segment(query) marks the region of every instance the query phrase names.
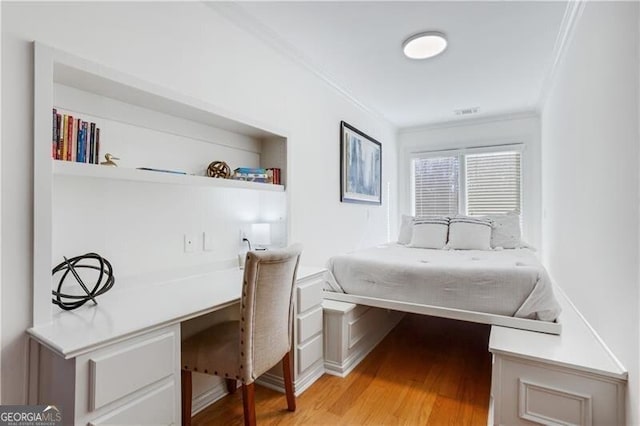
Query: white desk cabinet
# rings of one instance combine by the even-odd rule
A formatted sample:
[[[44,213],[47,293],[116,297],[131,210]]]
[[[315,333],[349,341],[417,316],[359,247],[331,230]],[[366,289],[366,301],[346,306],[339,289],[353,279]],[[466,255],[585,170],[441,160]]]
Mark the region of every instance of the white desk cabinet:
[[[97,306],[88,305],[72,312],[59,312],[51,323],[27,330],[38,345],[34,345],[33,376],[37,377],[37,399],[34,403],[55,405],[62,409],[64,424],[97,425],[116,424],[157,425],[180,424],[180,362],[181,322],[236,304],[239,300],[243,270],[234,269],[205,273],[133,290],[105,294]],[[299,394],[324,373],[323,352],[322,290],[324,269],[300,267],[298,273],[294,327],[294,373],[295,391]],[[273,386],[279,383],[283,389],[281,376],[267,374],[264,380]],[[141,309],[137,302],[146,294],[147,309]]]
[[[65,359],[42,346],[39,359],[40,382],[38,392],[38,402],[60,406],[62,410],[64,424],[146,424],[163,425],[176,424],[179,417],[180,375],[179,363],[180,355],[180,326],[177,324],[113,344],[70,359]]]
[[[293,359],[293,378],[295,395],[299,395],[321,376],[325,373],[323,358],[323,311],[322,307],[324,278],[325,269],[319,268],[309,268],[301,267],[298,272],[298,278],[295,299],[294,339],[292,351]],[[284,393],[284,384],[282,374],[282,365],[278,365],[258,379],[258,383]]]

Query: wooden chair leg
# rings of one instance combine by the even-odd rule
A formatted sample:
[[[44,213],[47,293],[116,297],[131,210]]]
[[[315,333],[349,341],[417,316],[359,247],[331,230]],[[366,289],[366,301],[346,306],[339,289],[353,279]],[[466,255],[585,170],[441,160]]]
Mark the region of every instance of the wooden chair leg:
[[[291,371],[290,352],[286,352],[288,353],[282,358],[283,371],[285,390],[287,402],[288,411],[296,411],[296,402],[294,393],[293,389],[293,385]]]
[[[248,385],[242,384],[242,391],[244,415],[244,422],[245,426],[256,426],[255,397],[255,393],[254,382]]]
[[[234,394],[236,392],[237,386],[237,381],[234,379],[225,379],[227,389],[230,394]]]
[[[182,426],[191,426],[192,397],[192,372],[188,370],[181,370],[181,412]]]

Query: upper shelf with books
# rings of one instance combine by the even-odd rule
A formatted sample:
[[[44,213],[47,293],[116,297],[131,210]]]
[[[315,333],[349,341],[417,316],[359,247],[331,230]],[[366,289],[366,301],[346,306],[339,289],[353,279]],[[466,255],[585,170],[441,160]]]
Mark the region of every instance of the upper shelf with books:
[[[159,171],[134,169],[103,166],[73,162],[53,160],[53,174],[59,176],[64,176],[105,179],[178,185],[214,187],[224,187],[229,188],[284,192],[284,186],[266,183],[252,182],[229,179],[210,178],[205,176],[200,176],[170,173]]]
[[[134,270],[178,267],[182,265],[226,261],[237,258],[239,229],[247,223],[274,222],[272,239],[283,245],[287,244],[289,229],[287,183],[291,147],[287,132],[244,115],[244,110],[229,111],[211,102],[217,102],[215,84],[183,85],[184,94],[63,51],[34,42],[34,234],[33,261],[33,326],[50,322],[53,314],[51,299],[51,266],[60,262],[61,255],[84,250],[96,251],[118,264],[118,274]],[[260,170],[260,173],[246,173],[245,179],[275,179],[282,185],[206,177],[207,164],[223,164],[222,172],[237,169]],[[214,249],[200,248],[188,253],[183,246],[185,235],[201,235],[216,236]],[[93,189],[111,181],[118,190],[106,195]],[[118,200],[100,206],[99,212],[87,212],[87,208],[103,201],[103,195]],[[116,167],[89,164],[103,161],[108,154],[118,158]],[[155,170],[180,170],[188,174],[165,173]],[[66,147],[64,162],[59,147]],[[55,108],[56,114],[52,124],[52,112]],[[63,118],[67,115],[66,131]],[[113,185],[107,184],[106,193]],[[199,188],[217,188],[204,191]]]

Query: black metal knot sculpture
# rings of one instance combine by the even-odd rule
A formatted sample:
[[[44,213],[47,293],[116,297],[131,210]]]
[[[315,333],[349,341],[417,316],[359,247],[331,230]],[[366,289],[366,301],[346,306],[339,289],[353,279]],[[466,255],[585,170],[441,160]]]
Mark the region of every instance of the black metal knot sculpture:
[[[111,289],[115,282],[112,266],[108,260],[96,253],[86,253],[86,254],[68,259],[64,257],[65,260],[53,268],[52,275],[54,276],[58,273],[62,273],[57,285],[57,289],[52,291],[52,302],[64,310],[73,310],[83,305],[90,300],[97,305],[96,297],[105,293]],[[86,294],[67,294],[62,292],[62,285],[69,274],[71,274]],[[78,273],[77,269],[92,269],[99,272],[96,282],[90,291]]]

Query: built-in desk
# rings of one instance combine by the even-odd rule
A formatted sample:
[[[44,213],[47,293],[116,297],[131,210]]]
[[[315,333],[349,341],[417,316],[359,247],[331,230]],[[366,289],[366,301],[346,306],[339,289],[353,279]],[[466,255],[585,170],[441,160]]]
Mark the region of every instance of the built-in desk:
[[[180,412],[180,323],[187,320],[233,305],[239,301],[243,271],[235,268],[210,272],[192,270],[187,274],[169,273],[154,277],[148,276],[117,282],[113,290],[98,298],[98,306],[90,302],[75,311],[59,311],[53,317],[52,322],[29,329],[28,333],[40,346],[39,354],[32,363],[38,378],[37,402],[62,407],[64,424],[179,424]],[[296,304],[304,307],[303,314],[321,308],[323,268],[300,267],[298,271]],[[322,349],[312,363],[305,359],[305,364],[322,365]],[[313,336],[323,336],[321,327]]]

